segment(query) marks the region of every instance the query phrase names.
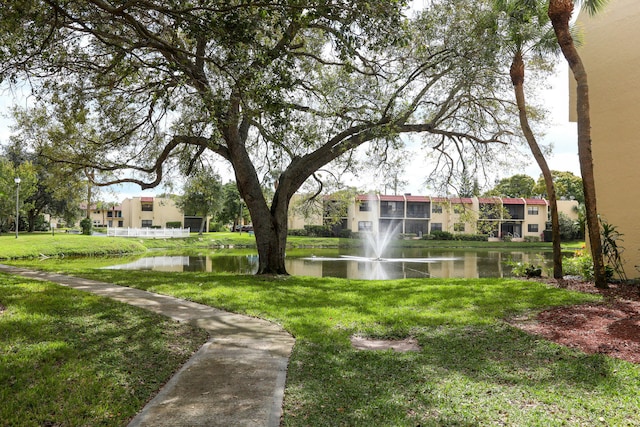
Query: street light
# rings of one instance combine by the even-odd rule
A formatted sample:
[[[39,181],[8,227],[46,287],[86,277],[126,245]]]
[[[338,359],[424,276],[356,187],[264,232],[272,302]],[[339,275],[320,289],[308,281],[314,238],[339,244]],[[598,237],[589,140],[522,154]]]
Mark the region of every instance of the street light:
[[[13,180],[16,184],[16,212],[15,227],[16,239],[18,238],[18,234],[19,216],[19,187],[21,180],[18,176]]]

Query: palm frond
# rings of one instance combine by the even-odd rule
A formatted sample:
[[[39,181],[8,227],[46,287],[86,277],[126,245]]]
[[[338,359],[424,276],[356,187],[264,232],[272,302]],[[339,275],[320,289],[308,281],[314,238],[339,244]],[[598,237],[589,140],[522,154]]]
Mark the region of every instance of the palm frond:
[[[592,16],[602,11],[609,1],[610,0],[576,0],[576,4],[580,5],[582,9]]]

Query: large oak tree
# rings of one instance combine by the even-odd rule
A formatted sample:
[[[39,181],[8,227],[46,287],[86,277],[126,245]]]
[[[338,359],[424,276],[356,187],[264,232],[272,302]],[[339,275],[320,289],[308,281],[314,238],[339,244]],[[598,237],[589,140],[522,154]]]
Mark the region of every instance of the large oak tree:
[[[37,101],[47,104],[60,131],[47,152],[48,157],[112,177],[97,183],[135,182],[143,188],[155,187],[178,164],[187,169],[201,157],[215,154],[232,164],[239,192],[252,216],[259,256],[258,274],[283,274],[290,197],[318,170],[331,162],[348,160],[353,149],[366,144],[387,143],[403,132],[425,132],[437,138],[433,147],[444,152],[444,147],[481,152],[488,142],[504,142],[510,133],[504,109],[512,106],[501,97],[500,79],[496,75],[493,33],[473,24],[478,2],[445,0],[431,2],[422,15],[410,22],[402,14],[404,2],[353,0],[329,1],[150,0],[144,1],[89,0],[81,2],[54,0],[4,1],[0,22],[6,30],[0,37],[0,73],[8,82],[29,78]],[[273,196],[267,201],[259,184],[274,171],[279,171]]]

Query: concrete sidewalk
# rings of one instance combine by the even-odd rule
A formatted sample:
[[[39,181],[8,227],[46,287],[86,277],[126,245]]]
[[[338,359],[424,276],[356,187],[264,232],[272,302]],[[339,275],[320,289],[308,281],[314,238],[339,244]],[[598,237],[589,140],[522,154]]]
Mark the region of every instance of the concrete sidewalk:
[[[28,270],[0,264],[0,271],[39,280],[51,281],[66,286],[104,296],[129,304],[144,308],[182,322],[189,322],[207,330],[211,337],[130,423],[130,427],[149,426],[279,426],[281,414],[288,359],[295,340],[292,336],[273,323],[259,319],[231,313],[188,301],[112,284],[58,274]]]

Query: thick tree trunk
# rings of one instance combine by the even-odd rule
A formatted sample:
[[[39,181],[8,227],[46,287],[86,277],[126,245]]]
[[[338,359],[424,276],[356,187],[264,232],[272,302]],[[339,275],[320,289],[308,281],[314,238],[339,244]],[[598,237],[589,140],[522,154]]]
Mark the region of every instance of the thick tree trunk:
[[[571,37],[569,23],[573,10],[573,0],[550,0],[549,4],[548,15],[551,20],[554,30],[563,54],[569,65],[577,84],[577,115],[578,137],[578,152],[584,191],[586,216],[589,240],[593,262],[595,286],[599,288],[607,288],[608,286],[605,272],[596,199],[596,194],[591,146],[590,117],[587,73]]]
[[[536,161],[540,168],[544,178],[551,211],[553,254],[553,277],[560,280],[563,276],[561,245],[556,191],[551,172],[544,156],[530,127],[527,114],[524,87],[524,63],[521,52],[517,52],[514,57],[510,70],[511,78],[514,88],[519,114],[520,125],[526,140]]]
[[[277,189],[270,209],[265,200],[256,171],[244,144],[244,137],[239,124],[239,103],[237,99],[228,118],[229,122],[223,132],[229,151],[229,159],[233,166],[239,193],[251,215],[258,253],[259,260],[258,275],[288,275],[284,264],[287,232],[287,214],[289,197],[278,198],[281,189]]]

